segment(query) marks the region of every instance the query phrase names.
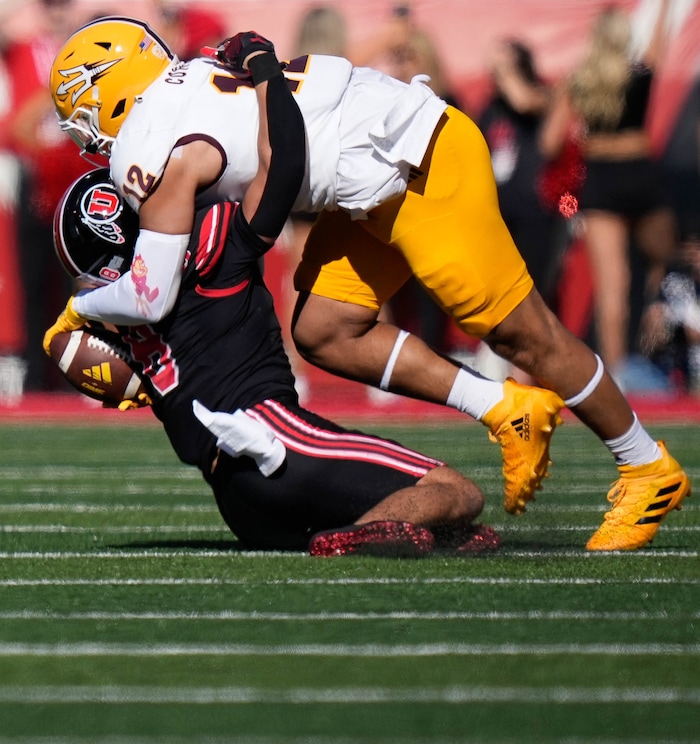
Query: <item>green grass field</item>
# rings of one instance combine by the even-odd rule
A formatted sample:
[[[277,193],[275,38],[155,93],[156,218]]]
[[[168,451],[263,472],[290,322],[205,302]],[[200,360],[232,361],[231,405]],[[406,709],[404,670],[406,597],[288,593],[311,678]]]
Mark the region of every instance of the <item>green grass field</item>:
[[[554,468],[542,494],[522,518],[509,517],[502,508],[499,452],[478,425],[411,428],[367,427],[446,460],[477,481],[488,496],[483,520],[501,530],[503,545],[496,555],[399,561],[355,558],[315,559],[301,555],[239,553],[198,473],[179,464],[160,429],[150,424],[131,428],[0,425],[0,742],[312,742],[431,742],[700,742],[700,503],[694,498],[667,519],[651,548],[629,554],[587,554],[583,547],[608,508],[605,493],[616,472],[607,451],[586,429],[570,423],[558,432],[553,446]],[[652,434],[665,440],[697,484],[700,475],[700,428],[651,426]]]

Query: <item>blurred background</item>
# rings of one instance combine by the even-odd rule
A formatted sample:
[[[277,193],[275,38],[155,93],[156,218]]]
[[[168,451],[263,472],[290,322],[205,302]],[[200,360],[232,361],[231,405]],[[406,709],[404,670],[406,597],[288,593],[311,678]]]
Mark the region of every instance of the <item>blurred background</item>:
[[[148,21],[184,60],[237,31],[254,29],[274,41],[280,59],[310,52],[345,55],[358,65],[370,65],[407,81],[417,73],[429,73],[434,91],[477,121],[489,143],[504,216],[542,294],[568,327],[600,351],[625,390],[660,396],[695,396],[700,389],[700,0],[619,0],[613,4],[628,17],[631,31],[630,64],[649,64],[653,70],[650,100],[644,123],[650,155],[662,171],[663,205],[672,215],[657,232],[651,221],[625,219],[617,233],[610,232],[610,267],[621,266],[618,285],[601,279],[600,256],[587,241],[587,214],[575,206],[586,173],[583,158],[587,128],[571,117],[556,148],[545,147],[541,132],[554,126],[556,95],[591,53],[595,27],[611,0],[415,0],[401,4],[382,0],[251,0],[195,2],[191,0],[0,0],[0,405],[15,406],[34,393],[67,392],[64,381],[43,355],[40,337],[62,309],[72,288],[52,251],[52,215],[62,193],[79,174],[91,167],[59,130],[46,84],[53,56],[68,35],[86,21],[104,15],[130,15]],[[494,377],[518,373],[487,353],[477,340],[466,338],[427,300],[418,286],[407,285],[384,312],[401,326],[419,334],[438,350],[468,361]],[[267,278],[287,335],[293,296],[291,278],[311,217],[293,219],[266,262]],[[327,382],[323,375],[300,362],[289,348],[302,393],[308,400]],[[382,406],[392,398],[365,391],[369,403]],[[608,296],[624,297],[617,312]]]

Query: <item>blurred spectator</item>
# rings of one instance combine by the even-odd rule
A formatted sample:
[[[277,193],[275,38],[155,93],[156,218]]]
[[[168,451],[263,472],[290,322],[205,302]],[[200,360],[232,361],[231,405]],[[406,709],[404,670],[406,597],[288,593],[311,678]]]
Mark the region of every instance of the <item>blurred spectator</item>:
[[[673,128],[661,160],[671,186],[672,201],[681,234],[689,234],[700,213],[700,74],[689,91]]]
[[[428,85],[433,91],[450,105],[460,108],[460,104],[450,87],[437,49],[430,35],[425,31],[411,25],[404,40],[388,48],[388,74],[398,79],[408,83],[417,75],[429,75]]]
[[[15,237],[14,218],[17,198],[18,165],[17,160],[9,150],[7,139],[9,116],[11,112],[10,101],[10,81],[3,58],[0,55],[0,316],[4,320],[0,325],[0,405],[13,405],[19,403],[23,390],[26,365],[22,357],[25,344],[23,317],[23,296],[19,274],[17,248]],[[3,42],[0,38],[0,49]]]
[[[309,377],[317,373],[298,353],[291,337],[291,320],[296,301],[296,295],[291,278],[300,261],[306,240],[317,214],[294,213],[288,222],[276,245],[277,250],[266,257],[266,279],[275,298],[282,329],[283,341],[295,375],[297,392],[302,400],[307,400],[310,392]],[[348,57],[348,33],[345,18],[334,5],[321,3],[310,7],[301,17],[290,56],[294,58],[308,54],[318,54]],[[272,276],[270,269],[274,269],[275,257],[282,255],[284,260],[280,276]]]
[[[550,90],[538,74],[531,50],[522,42],[516,39],[507,39],[498,42],[492,53],[489,66],[493,85],[493,94],[477,122],[485,137],[490,149],[502,215],[540,293],[551,305],[559,252],[557,241],[558,213],[545,207],[540,198],[537,186],[545,161],[539,146],[539,130],[550,103]]]
[[[312,7],[302,16],[294,45],[293,58],[305,54],[321,54],[335,56],[348,56],[348,36],[346,22],[341,13],[333,5],[318,5]]]
[[[427,83],[433,91],[451,105],[460,109],[460,105],[449,84],[440,55],[430,35],[424,30],[416,26],[407,4],[397,4],[391,14],[371,37],[354,46],[350,55],[354,64],[366,64],[379,69],[399,80],[408,83],[417,75],[429,76]],[[380,317],[384,319],[389,319],[406,330],[419,336],[431,347],[443,353],[452,351],[452,324],[449,318],[427,294],[412,276],[405,285],[393,296]]]
[[[633,239],[647,261],[644,295],[655,298],[667,266],[674,254],[676,237],[674,217],[658,164],[653,160],[645,122],[654,69],[661,51],[664,11],[659,15],[652,40],[642,60],[634,61],[630,53],[632,37],[630,19],[622,9],[608,7],[600,14],[594,26],[589,52],[579,67],[558,87],[553,105],[543,126],[541,142],[546,156],[555,157],[563,146],[572,118],[577,122],[586,169],[579,205],[584,218],[585,241],[593,278],[597,346],[602,358],[613,375],[625,387],[625,366],[628,355],[632,273],[629,245]],[[661,0],[665,10],[668,0]]]
[[[490,54],[488,65],[492,89],[491,94],[477,122],[489,146],[502,216],[524,260],[539,292],[551,307],[554,303],[554,289],[557,266],[565,231],[556,231],[561,224],[557,211],[544,205],[537,187],[546,161],[539,148],[539,130],[550,104],[550,90],[538,73],[531,49],[518,39],[510,38],[497,41]],[[509,375],[524,383],[533,384],[528,377],[496,357],[486,345],[480,344],[474,363],[482,373],[501,379]]]
[[[202,55],[200,49],[205,46],[217,46],[228,35],[226,25],[223,19],[219,14],[207,9],[196,7],[190,4],[180,4],[176,5],[159,1],[155,3],[160,19],[160,25],[159,30],[172,50],[181,60],[186,61]]]
[[[700,395],[700,218],[696,218],[695,222],[682,237],[681,246],[677,263],[662,280],[659,300],[651,305],[642,330],[642,349],[671,380],[671,386],[682,387],[696,395]]]
[[[62,378],[43,352],[42,340],[45,329],[51,325],[61,310],[70,287],[63,272],[57,272],[53,246],[52,220],[55,207],[66,189],[77,177],[92,166],[80,156],[74,142],[59,128],[47,83],[51,64],[62,43],[79,25],[77,4],[71,0],[39,0],[36,26],[30,38],[10,43],[5,50],[5,59],[11,86],[11,116],[8,122],[9,143],[20,162],[19,188],[16,216],[21,278],[25,299],[26,348],[24,352],[27,368],[25,387],[29,390],[66,389]]]
[[[665,38],[664,51],[656,72],[647,125],[655,155],[659,157],[667,177],[673,207],[681,234],[689,234],[696,223],[700,207],[700,46],[700,0],[672,0],[665,12]],[[661,0],[637,0],[637,6],[632,17],[636,45],[642,50],[650,43],[649,35],[660,12]]]
[[[319,4],[311,7],[303,16],[297,33],[292,56],[310,53],[344,56],[358,66],[369,65],[407,82],[416,74],[428,74],[431,78],[431,87],[451,103],[456,103],[448,88],[436,51],[427,34],[414,27],[405,6],[397,6],[389,17],[367,38],[349,46],[347,29],[344,16],[331,4]],[[412,279],[392,300],[391,307],[383,309],[381,317],[386,320],[394,314],[394,320],[408,330],[418,333],[436,348],[445,348],[449,319]],[[292,229],[282,236],[282,243],[288,252],[290,270],[295,269],[315,215],[295,215],[291,221]],[[292,349],[290,357],[303,396],[307,366]],[[368,388],[368,394],[377,402],[392,399],[390,394]]]
[[[393,8],[390,15],[378,25],[374,25],[370,35],[360,40],[355,40],[347,56],[355,66],[370,66],[393,75],[395,70],[387,68],[392,64],[389,58],[395,49],[406,45],[415,28],[412,21],[409,6],[404,3],[398,3]]]

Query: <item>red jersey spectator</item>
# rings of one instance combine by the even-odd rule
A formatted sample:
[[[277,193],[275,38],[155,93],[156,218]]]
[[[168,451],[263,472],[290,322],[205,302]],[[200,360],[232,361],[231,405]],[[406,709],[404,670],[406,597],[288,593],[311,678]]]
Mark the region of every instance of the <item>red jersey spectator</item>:
[[[79,25],[75,0],[40,0],[37,15],[37,24],[31,37],[10,43],[5,50],[5,60],[10,82],[11,107],[12,115],[8,123],[8,141],[20,163],[20,178],[16,215],[17,244],[23,247],[19,253],[21,279],[25,295],[24,312],[26,343],[24,354],[27,365],[25,388],[29,390],[43,390],[53,387],[63,387],[63,383],[48,364],[41,347],[44,329],[61,308],[67,287],[63,276],[56,273],[52,237],[52,217],[60,197],[74,180],[92,166],[79,155],[74,144],[58,125],[48,86],[49,71],[55,55],[63,42]]]

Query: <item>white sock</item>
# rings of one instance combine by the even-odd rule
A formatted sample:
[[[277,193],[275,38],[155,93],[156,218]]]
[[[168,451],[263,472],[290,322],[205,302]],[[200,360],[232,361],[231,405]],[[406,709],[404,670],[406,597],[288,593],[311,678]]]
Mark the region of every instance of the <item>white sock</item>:
[[[628,465],[635,466],[648,464],[661,458],[662,454],[657,444],[649,435],[643,427],[635,414],[633,423],[629,430],[620,437],[610,440],[603,440],[605,444],[614,456],[617,465]]]
[[[484,414],[504,398],[503,383],[488,379],[467,368],[461,368],[458,372],[452,388],[445,404],[468,414],[477,420],[481,420]]]

